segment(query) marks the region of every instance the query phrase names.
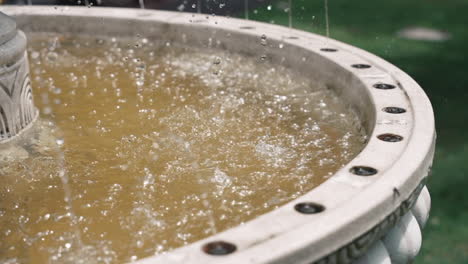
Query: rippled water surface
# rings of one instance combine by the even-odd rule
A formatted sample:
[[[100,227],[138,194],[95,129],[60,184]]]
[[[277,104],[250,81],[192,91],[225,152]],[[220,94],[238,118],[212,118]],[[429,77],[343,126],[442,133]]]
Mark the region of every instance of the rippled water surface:
[[[36,104],[42,114],[33,129],[14,142],[0,146],[0,263],[120,263],[154,255],[192,242],[237,225],[278,207],[317,186],[351,159],[362,149],[365,136],[359,127],[357,117],[347,111],[336,97],[319,83],[297,75],[281,66],[273,66],[257,58],[252,58],[211,50],[190,50],[165,43],[156,43],[144,38],[130,40],[33,34],[29,36],[31,75]]]

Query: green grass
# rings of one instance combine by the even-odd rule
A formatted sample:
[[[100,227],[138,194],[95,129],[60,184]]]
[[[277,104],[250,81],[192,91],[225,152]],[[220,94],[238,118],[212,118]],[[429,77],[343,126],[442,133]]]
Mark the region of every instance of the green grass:
[[[411,75],[424,89],[430,98],[435,111],[438,137],[436,155],[429,187],[432,197],[432,208],[430,221],[424,231],[422,252],[414,263],[421,264],[468,264],[468,196],[466,191],[468,187],[468,134],[464,131],[468,131],[468,89],[468,0],[398,0],[386,1],[364,0],[359,1],[339,0],[329,0],[330,22],[331,37],[364,49],[376,54],[393,63]],[[320,34],[325,34],[323,0],[293,0],[294,27],[300,29]],[[446,31],[453,35],[449,41],[436,43],[399,39],[394,33],[407,26],[423,26]],[[286,12],[277,8],[280,1],[271,1],[272,11],[267,10],[267,4],[251,12],[251,19],[287,25],[288,17]]]

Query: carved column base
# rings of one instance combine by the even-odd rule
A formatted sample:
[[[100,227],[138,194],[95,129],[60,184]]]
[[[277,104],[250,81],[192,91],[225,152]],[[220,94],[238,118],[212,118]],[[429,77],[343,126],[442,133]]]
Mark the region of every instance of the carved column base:
[[[34,105],[32,92],[29,75],[29,68],[26,50],[26,38],[23,32],[17,30],[15,21],[2,13],[0,13],[0,144],[10,140],[31,126],[37,117],[38,112]]]

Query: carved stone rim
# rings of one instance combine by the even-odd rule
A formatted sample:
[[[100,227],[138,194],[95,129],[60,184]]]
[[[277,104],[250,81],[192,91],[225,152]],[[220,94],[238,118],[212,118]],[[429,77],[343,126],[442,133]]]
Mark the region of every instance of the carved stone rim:
[[[298,71],[313,66],[325,79],[330,72],[335,75],[329,81],[348,80],[349,88],[341,90],[363,116],[368,116],[368,131],[372,132],[367,146],[359,155],[327,181],[312,191],[272,212],[268,213],[242,225],[162,255],[142,260],[137,263],[310,263],[321,259],[349,245],[381,223],[395,212],[416,193],[432,162],[435,139],[434,116],[430,102],[418,84],[400,69],[378,57],[355,47],[317,35],[273,25],[237,19],[182,13],[129,9],[66,7],[62,8],[42,7],[4,7],[4,13],[16,16],[24,30],[65,31],[76,33],[108,34],[117,33],[132,35],[137,28],[142,36],[148,35],[167,34],[174,39],[196,45],[206,44],[207,37],[214,37],[222,43],[216,47],[255,53],[260,49],[254,45],[264,33],[273,45],[283,44],[285,49],[272,49],[268,56],[281,58],[280,54],[289,54],[283,59]],[[236,250],[222,256],[206,254],[202,249],[213,242],[217,245],[234,245]],[[323,205],[326,210],[318,214],[301,214],[294,209],[297,204],[311,202]],[[387,142],[377,137],[386,133],[396,134],[405,139],[399,142]],[[401,113],[390,113],[381,110],[389,107],[396,107],[406,110]],[[298,54],[305,54],[302,61]]]

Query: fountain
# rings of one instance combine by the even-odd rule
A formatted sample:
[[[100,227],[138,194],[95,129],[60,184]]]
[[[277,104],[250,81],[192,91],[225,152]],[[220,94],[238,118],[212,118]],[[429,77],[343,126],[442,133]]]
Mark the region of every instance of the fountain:
[[[38,115],[37,111],[34,107],[29,77],[29,69],[28,60],[26,54],[26,39],[23,33],[16,30],[16,23],[10,18],[5,15],[0,13],[0,44],[2,49],[0,51],[0,61],[2,66],[0,74],[0,85],[2,88],[0,91],[0,142],[6,142],[29,128]]]
[[[287,28],[250,21],[202,15],[132,9],[68,7],[2,7],[2,11],[15,18],[19,28],[28,34],[39,32],[126,38],[138,35],[147,42],[161,42],[165,45],[207,49],[213,52],[224,51],[256,59],[260,63],[269,63],[314,80],[338,97],[342,105],[354,112],[369,138],[361,152],[317,187],[254,219],[173,250],[136,261],[140,263],[385,263],[408,263],[417,255],[421,242],[421,231],[427,219],[430,205],[430,198],[425,184],[432,162],[435,140],[434,119],[430,103],[418,84],[398,68],[375,56],[352,46],[324,37]],[[8,20],[10,31],[2,29],[1,39],[2,47],[11,39],[13,24]],[[181,153],[189,152],[190,144],[172,136]],[[215,175],[222,184],[230,184],[223,170],[215,170]],[[147,170],[143,170],[145,176],[144,187],[154,184],[154,176]],[[4,129],[3,136],[14,137],[21,131]],[[276,150],[273,145],[259,145],[269,155]],[[27,113],[35,113],[31,97],[27,97],[30,103]],[[206,212],[213,208],[209,203],[203,203]],[[26,129],[27,123],[20,121],[18,128]],[[27,119],[30,124],[34,119],[35,114],[29,114]],[[67,243],[63,247],[64,252],[75,244]],[[122,186],[113,186],[113,191],[119,191]],[[1,95],[2,108],[7,103]],[[218,65],[223,63],[216,60],[211,64]],[[5,213],[1,207],[0,220]],[[136,82],[142,81],[136,74]],[[200,166],[192,162],[192,168]],[[156,222],[151,228],[159,228]]]

